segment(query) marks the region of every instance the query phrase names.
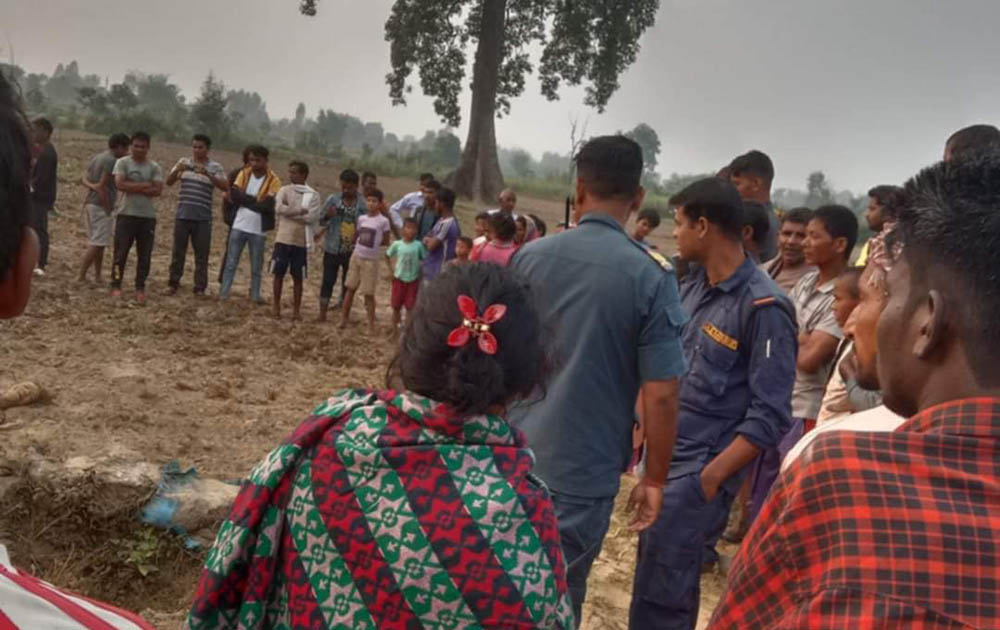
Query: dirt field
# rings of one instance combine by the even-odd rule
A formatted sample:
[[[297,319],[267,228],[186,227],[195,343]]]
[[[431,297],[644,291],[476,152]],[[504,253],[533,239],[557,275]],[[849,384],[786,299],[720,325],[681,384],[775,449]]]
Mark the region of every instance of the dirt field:
[[[247,298],[250,265],[244,257],[231,301],[222,304],[212,297],[197,300],[191,293],[192,254],[178,296],[165,296],[177,187],[169,188],[159,204],[159,218],[146,307],[137,306],[131,296],[135,254],[126,269],[123,299],[111,299],[107,285],[77,284],[76,277],[85,242],[79,217],[85,190],[77,183],[89,157],[103,148],[103,138],[65,131],[55,138],[60,158],[59,216],[51,219],[52,252],[47,276],[37,280],[25,317],[0,324],[0,389],[21,381],[36,381],[49,391],[49,401],[8,410],[0,425],[0,480],[14,478],[30,456],[60,462],[82,455],[164,464],[175,459],[209,477],[238,480],[300,421],[314,404],[339,387],[381,385],[391,354],[387,281],[378,297],[379,334],[370,337],[362,324],[363,308],[355,309],[353,326],[344,331],[314,322],[322,256],[314,251],[304,298],[304,322],[282,321],[272,320],[270,308],[253,306]],[[184,551],[174,537],[144,529],[133,519],[145,496],[118,496],[113,506],[86,486],[44,488],[24,483],[0,503],[0,539],[9,545],[14,562],[52,581],[142,612],[161,628],[176,628],[189,601],[200,561],[199,553]],[[586,628],[626,628],[635,539],[622,529],[623,516],[618,515],[591,581]],[[338,169],[328,161],[312,160],[311,184],[324,195],[334,191]],[[537,212],[553,226],[562,216],[561,203],[522,199],[518,209]],[[189,148],[153,142],[151,157],[167,170]],[[209,279],[216,277],[226,234],[223,222],[215,221]],[[711,612],[722,580],[713,575],[704,578],[703,617]],[[393,200],[414,187],[412,181],[382,178],[379,184]],[[216,151],[213,157],[229,169],[239,161],[237,154]],[[474,208],[459,209],[465,233],[469,232]],[[271,161],[283,177],[288,156],[278,154]],[[663,226],[656,239],[665,246],[670,227]],[[270,277],[265,276],[263,295],[270,297]],[[105,259],[105,277],[110,271],[110,250]]]

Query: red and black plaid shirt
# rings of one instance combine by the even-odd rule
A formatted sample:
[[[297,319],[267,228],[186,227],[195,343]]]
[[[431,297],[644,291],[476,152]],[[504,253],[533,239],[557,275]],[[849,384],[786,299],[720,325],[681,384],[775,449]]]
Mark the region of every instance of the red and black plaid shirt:
[[[921,412],[892,433],[832,432],[822,436],[782,475],[733,564],[728,589],[709,627],[713,630],[781,629],[837,630],[888,629],[927,630],[1000,628],[1000,399],[984,398],[951,402]]]

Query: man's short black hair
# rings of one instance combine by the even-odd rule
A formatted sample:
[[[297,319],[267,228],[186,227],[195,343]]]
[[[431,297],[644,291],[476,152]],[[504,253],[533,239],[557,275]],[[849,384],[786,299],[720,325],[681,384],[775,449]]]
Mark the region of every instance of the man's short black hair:
[[[751,227],[753,233],[752,242],[759,248],[765,247],[770,231],[770,215],[767,209],[761,203],[752,201],[743,201],[742,205],[743,227]]]
[[[360,180],[359,174],[355,170],[351,169],[344,169],[340,174],[339,178],[340,182],[346,183],[359,184]]]
[[[50,120],[44,117],[38,117],[33,120],[33,125],[42,129],[49,135],[53,134],[54,127]]]
[[[946,147],[950,148],[951,158],[954,159],[965,154],[991,150],[1000,150],[1000,131],[997,127],[987,124],[976,124],[964,128],[952,134],[946,142]]]
[[[419,223],[417,221],[414,217],[406,217],[403,219],[403,223],[404,227],[407,225],[412,225],[416,228],[419,227]]]
[[[268,148],[262,145],[258,144],[253,144],[248,147],[248,155],[260,157],[265,159],[265,160],[269,159],[269,152]]]
[[[497,212],[490,216],[490,226],[494,233],[494,237],[500,241],[505,242],[511,241],[515,238],[516,232],[516,225],[512,216],[502,212]]]
[[[803,225],[807,225],[813,216],[813,209],[806,207],[796,207],[786,212],[783,217],[781,223],[790,222]]]
[[[384,202],[384,194],[382,190],[376,187],[368,186],[364,193],[365,197],[373,197],[377,199],[379,203]]]
[[[308,176],[310,172],[309,165],[305,162],[301,160],[293,160],[289,162],[289,168],[295,168],[305,175]]]
[[[590,193],[600,199],[631,199],[638,193],[643,169],[643,159],[641,147],[634,141],[622,135],[597,137],[587,142],[579,151],[575,158],[578,179],[582,181]]]
[[[857,240],[859,227],[856,215],[849,209],[841,205],[832,204],[815,209],[813,216],[813,220],[819,220],[833,239],[846,238],[845,258],[849,259]]]
[[[981,387],[1000,387],[1000,370],[997,366],[997,358],[1000,354],[1000,328],[997,324],[997,316],[1000,311],[1000,282],[996,279],[1000,265],[1000,212],[997,207],[1000,196],[1000,153],[984,153],[960,160],[937,164],[923,170],[904,185],[904,197],[897,225],[890,239],[903,244],[903,257],[909,264],[911,286],[940,290],[951,302],[951,310],[959,319],[958,332],[975,379]],[[926,291],[910,292],[915,302],[926,298]]]
[[[489,221],[490,217],[491,216],[489,212],[483,211],[476,215],[475,220],[477,222],[482,220]]]
[[[129,136],[123,133],[115,133],[108,138],[108,148],[111,149],[128,147],[130,140]]]
[[[424,185],[428,182],[435,180],[435,176],[432,173],[427,172],[420,174],[419,179],[421,185]]]
[[[742,241],[743,216],[742,211],[742,201],[736,188],[729,181],[716,177],[709,177],[692,183],[669,199],[669,204],[674,207],[683,207],[684,216],[692,223],[703,217],[710,223],[717,226],[725,235],[736,241]]]
[[[868,196],[874,199],[882,209],[883,217],[894,220],[898,213],[902,200],[902,187],[891,185],[880,185],[872,188],[867,192]]]
[[[769,156],[763,152],[758,150],[752,150],[735,158],[729,166],[729,172],[731,176],[744,176],[757,177],[763,180],[769,188],[774,178],[774,168],[773,163]]]
[[[377,180],[377,176],[374,172],[370,171],[365,171],[362,175],[362,179],[372,178]]]
[[[423,184],[423,186],[433,191],[437,192],[442,190],[442,186],[439,181],[435,180],[436,179],[432,179]]]
[[[31,143],[24,114],[21,110],[17,92],[0,71],[0,279],[4,278],[13,266],[19,252],[23,229],[30,222],[30,201],[29,192],[31,152]]]
[[[454,209],[456,198],[456,194],[451,188],[441,188],[437,193],[437,200],[442,203],[446,207],[450,209]]]
[[[205,134],[199,133],[192,136],[192,142],[201,142],[205,144],[207,149],[212,147],[212,142],[209,136]]]
[[[645,208],[638,213],[637,221],[645,220],[649,225],[651,229],[656,229],[661,224],[661,218],[659,212],[653,208]]]
[[[132,134],[130,139],[130,143],[134,143],[135,141],[146,142],[147,146],[151,145],[151,138],[150,134],[144,131],[137,131]]]

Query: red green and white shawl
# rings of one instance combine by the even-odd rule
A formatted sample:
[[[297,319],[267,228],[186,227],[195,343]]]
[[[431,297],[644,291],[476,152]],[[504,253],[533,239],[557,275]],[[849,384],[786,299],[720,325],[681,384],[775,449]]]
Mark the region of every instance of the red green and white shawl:
[[[348,389],[333,396],[250,473],[208,556],[187,625],[190,630],[338,629],[519,630],[533,628],[572,630],[573,619],[553,505],[543,485],[530,472],[534,459],[521,434],[497,416],[456,417],[447,407],[413,394]]]

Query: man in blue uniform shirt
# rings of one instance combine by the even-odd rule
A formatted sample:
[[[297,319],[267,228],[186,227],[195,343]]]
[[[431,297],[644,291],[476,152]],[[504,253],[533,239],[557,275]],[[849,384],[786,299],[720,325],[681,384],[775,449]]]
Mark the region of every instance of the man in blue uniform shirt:
[[[541,315],[552,332],[556,370],[542,401],[512,409],[508,418],[525,433],[537,459],[535,471],[551,489],[567,566],[569,588],[579,624],[589,571],[606,535],[621,475],[629,461],[636,399],[643,405],[650,462],[646,475],[630,497],[637,511],[631,527],[638,531],[652,524],[660,510],[676,427],[678,378],[686,369],[679,338],[685,319],[671,263],[630,239],[623,229],[630,215],[639,209],[645,194],[639,183],[643,169],[642,151],[636,143],[620,135],[592,139],[577,154],[576,214],[578,228],[526,244],[514,257],[511,267],[526,278],[536,292]]]
[[[720,177],[697,181],[670,199],[675,210],[677,253],[685,261],[697,263],[681,285],[683,308],[690,317],[681,339],[690,369],[681,382],[677,436],[659,518],[653,526],[641,533],[629,626],[635,630],[672,629],[693,630],[698,617],[700,568],[706,535],[721,526],[751,461],[763,450],[775,446],[791,425],[790,399],[795,378],[797,343],[794,309],[782,291],[747,256],[743,248],[741,199],[735,187]]]

